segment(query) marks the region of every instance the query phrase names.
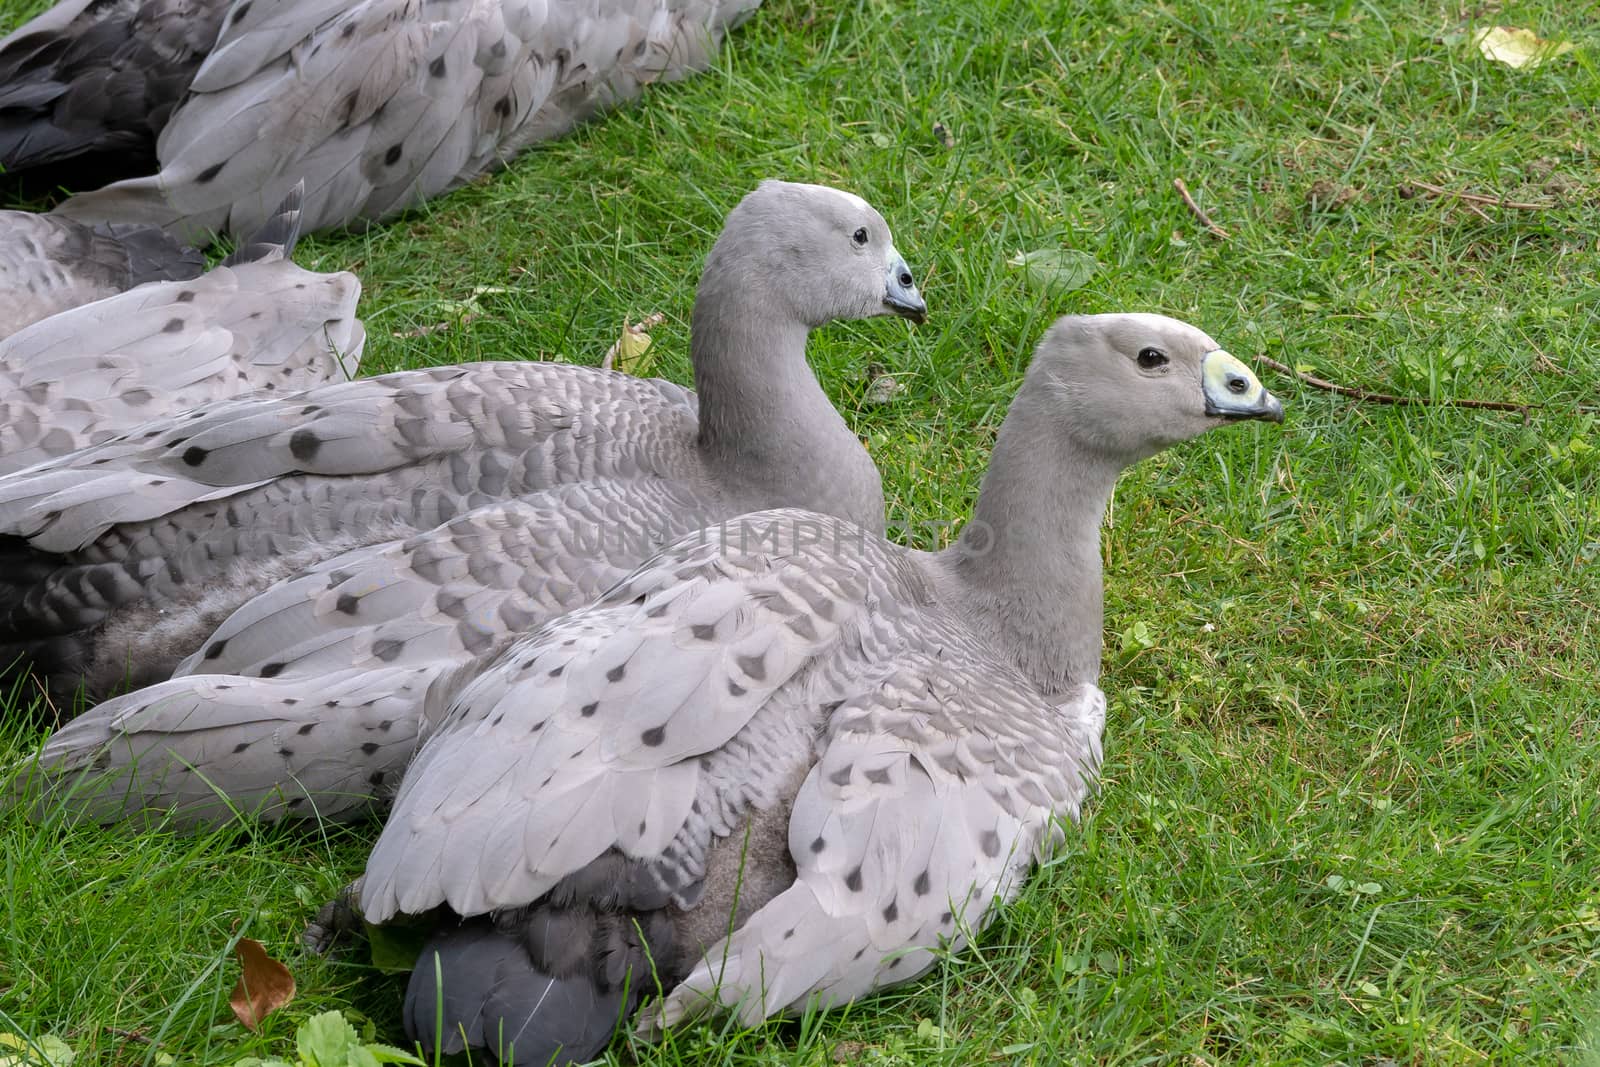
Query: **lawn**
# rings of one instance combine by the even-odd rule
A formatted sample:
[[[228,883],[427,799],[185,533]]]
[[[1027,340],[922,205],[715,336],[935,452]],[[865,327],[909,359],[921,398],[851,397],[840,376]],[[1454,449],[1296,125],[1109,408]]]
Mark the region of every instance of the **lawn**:
[[[886,320],[827,328],[812,343],[814,366],[881,466],[892,515],[936,539],[930,520],[968,515],[994,432],[1040,332],[1060,313],[1157,309],[1197,323],[1247,362],[1259,354],[1345,384],[1434,401],[1417,407],[1355,402],[1257,366],[1290,410],[1285,426],[1242,426],[1164,453],[1121,481],[1105,533],[1107,758],[1102,794],[1064,851],[970,951],[909,986],[840,1012],[746,1031],[691,1028],[659,1046],[618,1043],[614,1063],[669,1064],[1600,1064],[1600,424],[1584,406],[1600,403],[1600,8],[1569,3],[1028,2],[769,0],[706,76],[672,86],[390,226],[302,242],[302,264],[361,275],[369,372],[482,358],[598,360],[629,318],[659,311],[655,372],[687,382],[687,323],[698,266],[728,208],[763,176],[827,182],[862,193],[886,214],[934,312],[922,328]],[[205,839],[42,826],[0,812],[0,1032],[60,1036],[89,1064],[229,1064],[246,1055],[290,1055],[295,1025],[322,1009],[342,1008],[398,1043],[399,979],[301,951],[297,937],[313,908],[359,871],[375,826],[286,831],[244,827]],[[253,1036],[231,1018],[232,938],[257,937],[298,976],[299,997]],[[1580,45],[1537,68],[1514,69],[1479,56],[1471,31],[1500,22]],[[1070,253],[1052,289],[1007,261],[1026,252]],[[1206,231],[1172,186],[1180,176],[1226,237]],[[0,760],[27,757],[41,735],[13,729]],[[1452,397],[1526,403],[1526,413],[1448,406]],[[902,387],[885,401],[869,380],[880,364]],[[0,0],[0,27],[21,20],[20,0]],[[1534,205],[1468,202],[1426,187]]]

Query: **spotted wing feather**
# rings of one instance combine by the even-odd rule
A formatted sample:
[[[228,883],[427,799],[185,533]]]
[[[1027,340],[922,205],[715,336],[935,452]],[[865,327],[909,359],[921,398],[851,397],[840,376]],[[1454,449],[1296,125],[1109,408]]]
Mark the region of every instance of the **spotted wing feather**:
[[[352,274],[315,275],[284,260],[217,268],[199,279],[146,286],[52,316],[0,343],[0,472],[15,470],[110,439],[143,423],[225,398],[257,391],[296,391],[349,377],[357,367],[365,334],[355,312],[361,286]]]
[[[121,218],[159,225],[197,240],[210,231],[248,231],[286,187],[291,175],[306,176],[308,229],[386,217],[500,166],[533,142],[558,135],[593,112],[636,96],[643,84],[704,68],[728,27],[753,11],[758,0],[633,0],[548,4],[541,0],[369,0],[346,6],[310,0],[276,5],[237,2],[206,65],[195,76],[192,93],[166,126],[159,145],[161,173],[69,199],[58,210],[80,219]]]
[[[449,691],[448,672],[420,667],[377,671],[348,671],[320,678],[273,680],[204,675],[165,682],[100,704],[53,735],[36,760],[21,771],[16,787],[31,791],[37,811],[60,805],[105,823],[149,814],[159,819],[170,812],[178,826],[215,826],[243,812],[271,821],[290,815],[338,819],[366,811],[374,795],[393,790],[415,745],[420,709]]]
[[[558,363],[485,363],[393,374],[324,386],[287,397],[257,397],[216,402],[0,481],[0,533],[27,538],[36,549],[66,553],[90,544],[118,524],[142,524],[99,551],[121,558],[159,558],[181,544],[211,541],[213,555],[224,558],[240,529],[265,528],[305,536],[337,529],[366,508],[424,530],[474,506],[580,479],[636,476],[672,459],[672,447],[694,431],[694,408],[683,402],[682,391],[622,375]],[[226,499],[226,506],[195,510],[191,505]]]
[[[701,758],[716,753],[763,715],[759,734],[801,739],[794,757],[804,760],[817,706],[773,701],[772,694],[810,673],[819,657],[849,634],[865,605],[865,588],[850,569],[752,554],[737,565],[717,543],[688,537],[613,589],[596,607],[564,617],[511,647],[461,694],[445,724],[420,752],[367,868],[362,906],[373,920],[447,903],[462,915],[530,902],[613,847],[633,857],[661,858],[686,849],[703,853],[713,833],[710,812],[738,806],[738,797],[714,797],[728,780]],[[787,772],[782,759],[744,767],[772,789]]]
[[[688,977],[639,1020],[646,1033],[707,1012],[733,1011],[748,1025],[772,1015],[843,1003],[914,977],[932,965],[941,946],[959,947],[992,916],[994,903],[1012,896],[1036,854],[1055,840],[1054,817],[1075,817],[1098,771],[1105,701],[1097,688],[1085,685],[1060,706],[1046,709],[1007,665],[910,656],[878,689],[846,702],[832,717],[824,751],[793,799],[789,845],[798,878],[722,942],[711,947]],[[1065,747],[1036,713],[1012,727],[1009,719],[1029,705],[1070,725]]]

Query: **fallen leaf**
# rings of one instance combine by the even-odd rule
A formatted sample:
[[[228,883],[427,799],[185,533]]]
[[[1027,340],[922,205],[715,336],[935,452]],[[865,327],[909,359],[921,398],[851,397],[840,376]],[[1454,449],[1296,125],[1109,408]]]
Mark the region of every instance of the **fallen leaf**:
[[[1482,55],[1489,60],[1502,63],[1516,69],[1536,67],[1545,61],[1573,50],[1574,46],[1570,41],[1551,41],[1539,38],[1533,31],[1513,27],[1496,26],[1482,28],[1474,33],[1473,40]]]
[[[904,390],[904,386],[880,364],[873,363],[868,366],[867,373],[868,383],[864,398],[864,403],[878,405],[888,403],[895,395]]]
[[[1094,257],[1084,251],[1047,249],[1021,253],[1008,260],[1008,265],[1023,268],[1028,285],[1048,293],[1066,292],[1082,287],[1094,274],[1098,266]]]
[[[366,923],[365,928],[367,936],[372,966],[381,973],[396,974],[408,974],[413,970],[426,942],[429,931],[426,927],[391,923],[381,924]]]
[[[642,377],[654,360],[645,358],[652,342],[647,330],[665,321],[665,315],[655,311],[636,324],[631,324],[625,319],[622,334],[602,358],[601,368]]]
[[[1357,197],[1355,189],[1324,179],[1313,182],[1307,194],[1308,205],[1315,211],[1335,211],[1343,208]]]
[[[290,1002],[296,993],[295,979],[286,966],[268,956],[262,944],[250,938],[240,938],[234,947],[241,966],[241,975],[230,997],[230,1004],[237,1019],[247,1028],[254,1031],[267,1016]]]
[[[51,1034],[46,1034],[31,1040],[11,1032],[0,1032],[0,1067],[68,1067],[76,1058],[76,1053],[63,1039]]]

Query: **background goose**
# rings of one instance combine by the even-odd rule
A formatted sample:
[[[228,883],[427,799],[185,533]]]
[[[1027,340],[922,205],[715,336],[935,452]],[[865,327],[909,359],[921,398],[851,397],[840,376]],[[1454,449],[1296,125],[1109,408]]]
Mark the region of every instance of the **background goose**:
[[[210,231],[249,232],[296,176],[307,176],[307,230],[387,217],[499,166],[536,141],[558,135],[598,109],[637,96],[641,85],[705,67],[728,27],[754,10],[759,0],[401,0],[296,0],[288,4],[235,0],[213,48],[157,142],[161,171],[67,200],[56,210],[82,220],[141,221],[198,242]]]
[[[118,178],[152,173],[156,168],[156,139],[214,42],[228,5],[227,0],[65,0],[0,40],[0,163],[8,177],[40,172],[40,186],[58,181],[76,189],[91,189]]]
[[[0,211],[0,339],[33,323],[67,309],[108,297],[148,282],[189,280],[201,274],[206,262],[199,251],[184,248],[158,228],[147,226],[86,225],[63,217],[19,211]]]
[[[920,318],[926,310],[882,217],[859,197],[824,187],[766,181],[734,210],[706,262],[693,313],[692,352],[698,395],[668,383],[563,364],[506,362],[405,372],[313,390],[295,397],[236,400],[213,405],[0,481],[0,595],[0,661],[21,654],[70,685],[86,673],[101,692],[122,677],[131,658],[147,678],[164,676],[231,611],[270,582],[356,546],[431,528],[470,509],[568,484],[665,480],[728,514],[779,503],[802,503],[879,529],[884,517],[878,472],[805,365],[807,332],[826,321],[894,314]]]
[[[603,1047],[614,1023],[658,980],[667,998],[640,1022],[645,1030],[713,1009],[734,1009],[747,1024],[818,999],[835,1004],[922,973],[942,941],[961,945],[1060,835],[1055,817],[1077,817],[1099,769],[1105,700],[1097,686],[1102,626],[1099,524],[1119,471],[1158,450],[1239,418],[1282,419],[1282,408],[1251,373],[1197,329],[1157,315],[1063,319],[1043,339],[1001,430],[971,525],[941,554],[913,552],[823,516],[793,510],[764,513],[680,541],[645,564],[592,607],[565,616],[518,642],[462,691],[446,723],[420,750],[366,868],[359,903],[369,922],[446,910],[410,981],[404,1013],[408,1034],[434,1045],[438,953],[446,1050],[480,1044],[522,1062],[582,1062]],[[752,544],[742,530],[770,530]]]
[[[281,204],[279,212],[220,266],[197,279],[151,284],[54,315],[0,342],[0,473],[11,472],[110,439],[132,427],[209,401],[254,392],[295,391],[353,376],[364,344],[364,329],[355,315],[361,285],[351,273],[316,274],[288,261],[298,235],[299,190]]]

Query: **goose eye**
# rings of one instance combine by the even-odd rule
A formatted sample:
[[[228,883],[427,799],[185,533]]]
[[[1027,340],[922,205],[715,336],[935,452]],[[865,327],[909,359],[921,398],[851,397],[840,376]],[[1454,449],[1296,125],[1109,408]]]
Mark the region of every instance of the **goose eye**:
[[[864,246],[868,243],[869,237],[868,231],[864,226],[856,230],[852,236],[853,243],[859,247]]]
[[[1168,357],[1158,349],[1151,347],[1147,347],[1140,350],[1137,356],[1137,363],[1142,369],[1151,370],[1166,365],[1168,361]]]

